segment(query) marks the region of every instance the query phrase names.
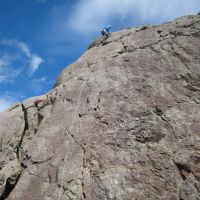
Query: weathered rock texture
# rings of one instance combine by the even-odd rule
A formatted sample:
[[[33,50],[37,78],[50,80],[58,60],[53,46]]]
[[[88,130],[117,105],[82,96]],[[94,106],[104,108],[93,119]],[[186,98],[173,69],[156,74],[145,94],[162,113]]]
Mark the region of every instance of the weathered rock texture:
[[[127,29],[113,34],[106,45],[102,46],[94,42],[81,58],[64,70],[59,77],[53,90],[46,95],[29,99],[14,106],[0,115],[0,199],[15,200],[130,200],[200,200],[200,16],[186,16],[158,26],[149,26]]]

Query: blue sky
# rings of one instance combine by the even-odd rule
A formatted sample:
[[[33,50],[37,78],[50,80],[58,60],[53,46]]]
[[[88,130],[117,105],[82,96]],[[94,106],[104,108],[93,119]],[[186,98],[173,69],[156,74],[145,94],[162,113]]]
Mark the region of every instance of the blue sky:
[[[158,24],[184,15],[195,14],[200,10],[200,0],[111,0],[0,0],[0,112],[15,102],[24,100],[29,97],[43,94],[51,89],[57,77],[64,68],[75,60],[86,50],[88,46],[99,34],[102,27],[106,24],[111,24],[113,28],[112,31],[116,31],[124,28],[147,24]]]

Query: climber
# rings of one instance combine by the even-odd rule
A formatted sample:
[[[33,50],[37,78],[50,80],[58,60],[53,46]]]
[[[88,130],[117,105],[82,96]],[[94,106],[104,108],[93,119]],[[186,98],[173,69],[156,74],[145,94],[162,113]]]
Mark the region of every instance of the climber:
[[[111,35],[110,31],[111,27],[111,25],[109,25],[106,27],[101,31],[102,37],[101,43],[105,43],[103,42],[106,41]]]

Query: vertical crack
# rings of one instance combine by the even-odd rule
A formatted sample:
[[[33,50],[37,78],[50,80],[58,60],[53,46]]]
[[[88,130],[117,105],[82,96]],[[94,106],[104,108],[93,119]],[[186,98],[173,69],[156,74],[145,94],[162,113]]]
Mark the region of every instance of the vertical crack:
[[[16,153],[17,162],[14,167],[16,168],[14,174],[11,174],[5,181],[5,186],[3,191],[1,195],[0,196],[0,200],[5,200],[10,194],[16,185],[18,181],[21,174],[21,172],[23,168],[22,163],[21,165],[20,163],[18,167],[18,162],[19,164],[21,159],[20,151],[21,153],[21,148],[24,136],[29,127],[27,117],[27,111],[22,103],[21,106],[24,116],[24,127],[22,132],[21,135],[20,139],[17,145],[16,146],[16,150],[14,147],[13,152],[14,153]]]
[[[24,114],[24,119],[25,123],[23,132],[20,139],[19,143],[17,147],[17,153],[16,151],[17,157],[17,159],[20,160],[20,153],[21,147],[23,140],[24,137],[26,132],[29,128],[28,120],[28,116],[27,111],[24,105],[22,103],[21,107],[22,105],[22,110]]]
[[[82,190],[82,195],[83,199],[86,199],[86,195],[84,187],[85,187],[84,180],[84,170],[86,167],[86,155],[85,157],[86,151],[82,144],[79,142],[77,140],[71,132],[70,134],[70,131],[66,129],[67,134],[70,135],[73,140],[81,149],[83,153],[83,157],[82,164],[83,168],[82,175],[82,184],[81,182]]]
[[[7,179],[5,186],[5,188],[1,196],[0,195],[0,200],[5,200],[9,195],[14,188],[17,182],[19,177],[18,177],[15,184],[13,185],[11,184],[9,179]]]

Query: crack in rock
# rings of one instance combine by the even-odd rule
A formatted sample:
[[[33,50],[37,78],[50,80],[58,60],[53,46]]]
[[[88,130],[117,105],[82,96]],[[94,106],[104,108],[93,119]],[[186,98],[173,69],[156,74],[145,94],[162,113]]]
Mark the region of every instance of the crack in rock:
[[[174,163],[177,167],[180,173],[183,180],[184,182],[186,180],[188,176],[191,172],[191,170],[188,165],[180,163],[177,163],[174,159],[173,161]]]
[[[9,153],[11,154],[11,161],[1,170],[2,174],[4,173],[3,177],[1,177],[1,181],[2,179],[4,183],[3,185],[3,188],[0,188],[2,191],[0,195],[0,200],[3,200],[7,198],[14,188],[17,183],[18,180],[23,169],[20,163],[21,161],[21,147],[23,140],[25,134],[28,129],[29,125],[28,126],[27,114],[26,110],[23,104],[21,104],[21,108],[23,113],[23,118],[24,122],[23,129],[20,134],[20,138],[18,138],[19,136],[14,137],[9,143],[9,147],[10,149]],[[4,171],[5,169],[5,173]]]
[[[25,169],[25,170],[30,176],[34,176],[34,177],[38,178],[44,182],[48,184],[50,182],[48,182],[42,177],[36,174],[34,174]]]
[[[81,149],[83,153],[83,158],[82,163],[83,169],[82,174],[82,178],[81,182],[82,180],[81,186],[82,184],[82,193],[83,199],[86,199],[86,195],[84,187],[85,187],[84,184],[84,171],[86,167],[86,156],[85,158],[86,151],[82,144],[79,142],[77,140],[74,135],[70,133],[71,132],[66,129],[66,131],[68,134],[69,135],[70,135],[73,140]]]
[[[28,116],[27,111],[22,103],[21,107],[22,105],[22,109],[24,114],[24,122],[25,120],[24,130],[21,136],[21,138],[19,144],[17,148],[17,157],[20,161],[21,157],[20,155],[21,153],[21,147],[23,140],[24,137],[26,132],[29,128],[28,119],[27,114]]]

